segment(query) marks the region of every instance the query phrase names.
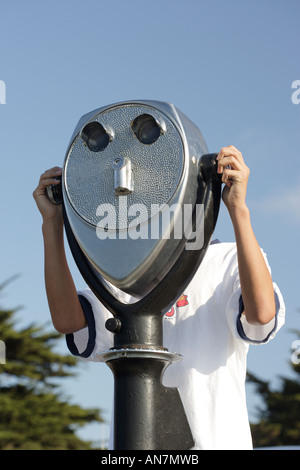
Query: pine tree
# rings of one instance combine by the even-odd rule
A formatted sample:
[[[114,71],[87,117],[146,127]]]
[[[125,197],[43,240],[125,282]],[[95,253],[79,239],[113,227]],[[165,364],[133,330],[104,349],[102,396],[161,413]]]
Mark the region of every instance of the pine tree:
[[[96,409],[84,409],[79,406],[70,404],[63,397],[60,387],[61,380],[75,374],[77,359],[69,355],[64,356],[54,351],[54,347],[62,337],[56,332],[45,332],[43,328],[33,324],[17,331],[15,318],[16,309],[8,310],[0,308],[0,334],[1,346],[5,345],[5,362],[3,358],[3,347],[0,365],[0,450],[52,450],[56,449],[67,450],[92,449],[92,443],[81,440],[75,433],[78,428],[92,422],[102,422],[100,410]]]
[[[251,425],[254,447],[281,446],[287,446],[300,445],[300,372],[299,355],[294,351],[293,355],[296,360],[290,363],[292,369],[295,374],[295,381],[284,377],[280,377],[280,388],[276,390],[272,390],[268,381],[264,381],[259,379],[252,374],[248,373],[248,381],[254,384],[263,401],[263,406],[258,409],[259,422]],[[300,339],[300,331],[297,331],[298,335]]]

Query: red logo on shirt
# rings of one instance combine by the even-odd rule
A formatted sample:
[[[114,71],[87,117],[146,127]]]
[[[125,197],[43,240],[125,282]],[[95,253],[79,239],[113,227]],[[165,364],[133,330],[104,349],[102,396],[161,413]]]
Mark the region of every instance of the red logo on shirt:
[[[165,316],[168,317],[173,317],[175,311],[173,306],[168,312],[166,312]]]
[[[189,304],[187,300],[187,295],[183,294],[182,294],[180,298],[177,300],[176,305],[178,307],[180,307],[185,306]]]
[[[175,305],[177,306],[175,307],[182,307],[188,305],[189,305],[189,303],[187,299],[187,295],[184,294],[183,293],[177,301]],[[166,312],[165,316],[171,318],[169,317],[173,317],[175,313],[175,308],[173,307],[167,312]]]

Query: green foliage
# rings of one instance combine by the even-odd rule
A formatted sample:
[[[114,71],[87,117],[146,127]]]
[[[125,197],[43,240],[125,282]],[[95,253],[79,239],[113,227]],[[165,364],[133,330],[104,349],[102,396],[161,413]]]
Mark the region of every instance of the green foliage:
[[[62,336],[55,332],[46,332],[40,327],[33,325],[17,330],[15,324],[15,310],[8,310],[0,309],[0,339],[6,344],[6,364],[0,364],[0,450],[52,450],[56,449],[69,450],[91,449],[92,444],[81,440],[76,434],[76,430],[88,423],[103,421],[99,409],[84,409],[79,406],[69,404],[67,400],[63,398],[58,382],[75,374],[77,359],[69,355],[64,356],[52,350]]]
[[[248,381],[254,384],[263,401],[263,406],[258,409],[259,422],[251,425],[254,447],[279,446],[290,445],[300,445],[300,365],[291,363],[291,366],[295,374],[295,381],[284,377],[280,377],[280,388],[277,390],[272,390],[269,382],[261,380],[256,377],[252,374],[248,373]],[[296,333],[300,336],[300,332]]]

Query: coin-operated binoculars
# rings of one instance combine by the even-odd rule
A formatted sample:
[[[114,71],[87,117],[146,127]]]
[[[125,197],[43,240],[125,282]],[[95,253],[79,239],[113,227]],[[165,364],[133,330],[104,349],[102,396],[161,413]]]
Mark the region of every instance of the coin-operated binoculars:
[[[111,311],[112,316],[103,327],[114,333],[114,346],[98,358],[108,364],[114,375],[115,388],[114,409],[114,449],[188,449],[193,447],[193,439],[181,400],[177,389],[162,386],[163,370],[171,363],[181,359],[180,355],[167,350],[163,345],[162,316],[179,297],[191,279],[203,259],[216,223],[220,203],[221,181],[217,171],[216,154],[209,154],[201,132],[186,116],[171,104],[155,101],[128,101],[100,108],[83,116],[76,127],[65,158],[62,180],[62,193],[65,227],[72,254],[83,277],[102,304]],[[124,302],[124,293],[130,295],[130,303]]]

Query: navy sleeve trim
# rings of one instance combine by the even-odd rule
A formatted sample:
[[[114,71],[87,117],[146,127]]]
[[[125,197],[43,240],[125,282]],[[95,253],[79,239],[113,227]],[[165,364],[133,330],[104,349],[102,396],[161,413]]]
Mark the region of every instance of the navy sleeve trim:
[[[86,349],[80,354],[78,350],[74,340],[74,334],[72,333],[66,335],[66,339],[67,345],[70,351],[73,355],[85,358],[89,357],[92,353],[94,349],[95,345],[96,337],[96,332],[95,321],[93,311],[91,305],[87,299],[84,296],[80,295],[78,297],[87,321],[89,336]]]
[[[261,340],[253,340],[247,337],[247,336],[244,331],[241,321],[241,316],[243,313],[244,309],[244,305],[243,301],[242,296],[240,296],[239,303],[239,315],[237,319],[237,330],[240,337],[244,340],[253,344],[262,344],[267,343],[271,335],[277,330],[278,320],[278,314],[280,306],[280,304],[278,296],[276,292],[274,291],[275,302],[276,306],[275,323],[274,327],[271,331],[266,337],[265,339]]]

